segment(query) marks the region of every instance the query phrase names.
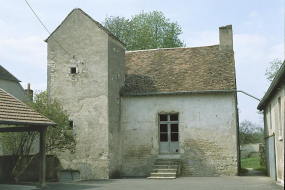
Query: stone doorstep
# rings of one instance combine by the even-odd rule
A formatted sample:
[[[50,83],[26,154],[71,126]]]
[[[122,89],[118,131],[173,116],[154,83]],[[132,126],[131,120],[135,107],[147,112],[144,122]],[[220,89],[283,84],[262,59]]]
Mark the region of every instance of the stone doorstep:
[[[151,173],[150,177],[176,177],[176,173]]]
[[[153,169],[152,173],[177,173],[177,169]]]
[[[154,165],[153,168],[156,169],[177,169],[178,167],[178,165]]]
[[[176,179],[176,177],[149,177],[146,179]]]

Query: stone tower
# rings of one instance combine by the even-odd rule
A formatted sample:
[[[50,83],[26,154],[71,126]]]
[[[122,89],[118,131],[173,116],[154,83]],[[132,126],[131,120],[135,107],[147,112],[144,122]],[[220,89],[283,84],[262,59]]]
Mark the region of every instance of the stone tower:
[[[70,115],[71,124],[73,125],[73,131],[77,141],[76,152],[74,155],[67,153],[63,153],[60,158],[63,170],[78,170],[81,175],[81,179],[110,178],[120,174],[122,164],[122,160],[120,150],[120,96],[119,92],[124,80],[125,72],[125,51],[124,44],[109,32],[100,24],[80,9],[74,9],[65,19],[57,29],[48,37],[46,41],[48,45],[48,61],[47,65],[48,71],[48,92],[50,96],[60,101],[63,107]]]

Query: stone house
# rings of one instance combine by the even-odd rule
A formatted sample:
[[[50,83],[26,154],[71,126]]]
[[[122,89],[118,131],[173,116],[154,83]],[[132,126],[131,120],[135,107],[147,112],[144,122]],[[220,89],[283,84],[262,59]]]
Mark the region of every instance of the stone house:
[[[74,9],[47,39],[48,51],[48,92],[50,96],[60,101],[63,107],[70,115],[70,121],[77,139],[76,154],[63,153],[60,158],[61,168],[67,171],[79,171],[82,179],[104,179],[125,176],[149,176],[157,159],[178,159],[181,167],[181,175],[238,175],[238,122],[235,69],[232,32],[232,25],[220,27],[220,44],[211,46],[188,48],[173,48],[146,50],[125,52],[124,44],[100,24],[80,9]]]
[[[268,89],[258,105],[257,109],[263,110],[264,116],[265,145],[266,161],[267,174],[275,180],[281,181],[284,185],[284,137],[285,115],[285,63],[284,61],[280,68]]]

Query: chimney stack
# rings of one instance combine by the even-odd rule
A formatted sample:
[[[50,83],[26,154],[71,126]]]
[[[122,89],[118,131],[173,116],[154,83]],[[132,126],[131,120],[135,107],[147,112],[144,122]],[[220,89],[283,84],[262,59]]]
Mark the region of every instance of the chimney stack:
[[[28,83],[27,88],[28,89],[25,89],[26,92],[31,101],[33,101],[33,90],[30,89],[30,83]]]
[[[219,32],[220,46],[219,48],[220,52],[227,51],[233,51],[233,40],[232,25],[228,25],[220,27],[219,28]]]

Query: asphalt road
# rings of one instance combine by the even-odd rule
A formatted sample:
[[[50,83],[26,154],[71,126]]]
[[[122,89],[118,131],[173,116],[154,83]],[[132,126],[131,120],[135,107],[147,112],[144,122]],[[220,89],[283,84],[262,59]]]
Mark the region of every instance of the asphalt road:
[[[117,179],[103,180],[81,181],[74,182],[68,183],[61,183],[57,182],[51,183],[47,183],[48,190],[137,190],[141,189],[146,190],[209,190],[273,190],[279,190],[283,189],[283,186],[277,184],[278,182],[274,181],[270,178],[265,176],[236,176],[234,177],[181,177],[174,180],[149,180],[144,178],[128,179]],[[40,189],[35,186],[38,184],[28,183],[21,184],[0,184],[0,190],[33,190]]]

